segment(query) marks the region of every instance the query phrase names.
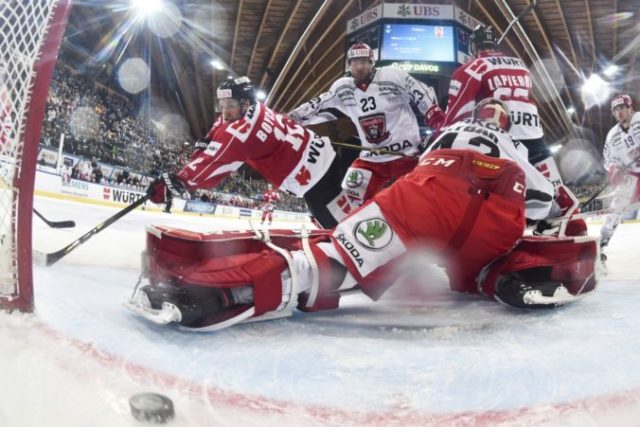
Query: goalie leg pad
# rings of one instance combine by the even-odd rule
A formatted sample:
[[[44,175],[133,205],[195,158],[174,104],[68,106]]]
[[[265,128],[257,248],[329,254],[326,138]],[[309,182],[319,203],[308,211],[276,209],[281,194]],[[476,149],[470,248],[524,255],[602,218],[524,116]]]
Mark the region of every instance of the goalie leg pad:
[[[575,300],[591,293],[597,286],[595,271],[598,252],[598,239],[594,237],[556,238],[528,237],[522,239],[511,252],[488,266],[480,275],[480,288],[485,294],[502,302],[518,307],[525,306],[533,308],[535,304],[555,305]],[[531,298],[519,305],[511,303],[513,299],[509,293],[527,294]],[[520,290],[507,289],[508,284]],[[534,295],[529,291],[540,291]]]

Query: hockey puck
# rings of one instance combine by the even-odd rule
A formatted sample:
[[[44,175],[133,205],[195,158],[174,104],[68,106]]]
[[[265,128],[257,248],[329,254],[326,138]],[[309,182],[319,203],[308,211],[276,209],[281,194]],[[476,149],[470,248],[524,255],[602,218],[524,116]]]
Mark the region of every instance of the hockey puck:
[[[168,422],[174,418],[174,409],[173,402],[167,397],[163,395],[155,393],[141,393],[132,396],[129,400],[129,402],[132,414],[137,420],[150,423],[161,424]]]

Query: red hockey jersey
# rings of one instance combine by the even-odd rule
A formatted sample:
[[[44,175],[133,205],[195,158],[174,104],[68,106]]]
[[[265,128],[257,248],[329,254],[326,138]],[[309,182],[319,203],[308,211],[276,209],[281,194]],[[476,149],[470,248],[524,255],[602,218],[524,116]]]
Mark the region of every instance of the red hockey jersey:
[[[509,133],[516,139],[535,139],[543,137],[543,133],[536,104],[530,97],[532,86],[530,72],[521,59],[507,56],[499,52],[492,51],[481,53],[477,58],[456,69],[452,75],[450,82],[448,104],[444,121],[441,126],[445,127],[471,116],[476,103],[486,98],[497,98],[505,102],[510,110],[512,125]]]
[[[273,111],[260,102],[251,106],[241,119],[231,122],[217,121],[207,135],[210,142],[206,149],[195,152],[190,161],[178,174],[190,190],[198,188],[213,188],[225,177],[246,163],[264,176],[266,180],[282,190],[286,190],[300,198],[319,181],[329,168],[335,156],[335,152],[327,138],[321,137],[284,116]]]

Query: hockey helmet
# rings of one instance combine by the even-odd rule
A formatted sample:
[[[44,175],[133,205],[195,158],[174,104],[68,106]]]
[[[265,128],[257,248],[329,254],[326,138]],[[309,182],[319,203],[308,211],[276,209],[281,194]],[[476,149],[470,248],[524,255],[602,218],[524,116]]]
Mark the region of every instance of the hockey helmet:
[[[505,131],[509,131],[511,127],[511,118],[509,108],[503,101],[495,98],[486,98],[477,104],[473,111],[473,118],[477,120],[489,122],[493,123]]]
[[[243,76],[241,77],[228,79],[218,86],[216,93],[218,100],[229,99],[235,99],[239,101],[246,99],[252,104],[256,104],[256,98],[255,89],[252,83],[248,77]]]
[[[374,56],[373,51],[370,46],[364,43],[356,43],[349,48],[347,52],[347,59],[349,62],[353,59],[360,58],[367,58],[372,64],[374,61]]]
[[[629,108],[633,108],[631,97],[627,94],[620,94],[613,98],[611,102],[611,111],[613,112],[616,107],[621,106],[625,106]]]
[[[491,26],[482,25],[478,25],[472,32],[469,39],[470,52],[472,55],[476,55],[479,49],[495,49],[497,46],[497,40],[495,32]]]

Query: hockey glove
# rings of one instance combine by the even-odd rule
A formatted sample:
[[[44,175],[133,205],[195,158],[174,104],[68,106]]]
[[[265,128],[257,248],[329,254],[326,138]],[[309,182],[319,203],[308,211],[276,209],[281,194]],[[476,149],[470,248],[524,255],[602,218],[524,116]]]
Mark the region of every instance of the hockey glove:
[[[164,173],[161,176],[151,183],[147,189],[147,194],[149,195],[152,202],[158,204],[165,203],[173,197],[181,197],[185,190],[183,182],[174,174]]]
[[[551,211],[551,217],[567,217],[568,219],[563,235],[570,236],[583,236],[587,235],[587,227],[586,222],[582,219],[577,219],[571,220],[570,217],[575,213],[579,212],[579,201],[569,188],[564,185],[561,185],[557,188]],[[559,221],[555,222],[548,222],[543,220],[537,222],[533,234],[539,236],[558,236],[560,233],[560,229],[563,222]]]
[[[201,138],[194,143],[194,148],[198,150],[206,150],[206,149],[211,141],[210,139],[206,138]]]
[[[439,128],[443,122],[445,117],[443,111],[436,104],[428,109],[425,115],[425,121],[424,119],[425,124],[431,128],[431,129],[435,130]]]
[[[615,186],[619,185],[623,182],[624,178],[624,173],[619,169],[615,167],[612,167],[608,174],[607,178],[608,182],[611,186]]]
[[[537,236],[541,236],[552,237],[558,236],[560,229],[561,222],[551,223],[544,220],[540,220],[535,223],[535,227],[533,231],[532,230],[533,235]]]

